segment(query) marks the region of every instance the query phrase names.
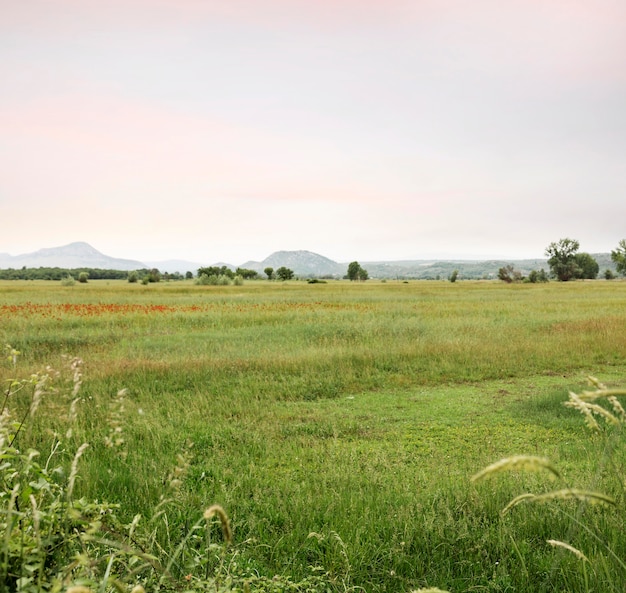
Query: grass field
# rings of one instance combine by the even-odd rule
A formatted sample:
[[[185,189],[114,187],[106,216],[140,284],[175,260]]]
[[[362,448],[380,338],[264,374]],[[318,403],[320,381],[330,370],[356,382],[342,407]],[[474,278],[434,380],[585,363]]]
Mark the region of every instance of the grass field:
[[[626,576],[626,539],[623,535],[626,455],[620,428],[592,435],[580,414],[563,406],[569,392],[585,389],[588,374],[611,386],[626,386],[626,281],[504,285],[496,282],[330,282],[325,284],[249,282],[241,286],[213,287],[178,281],[144,286],[106,280],[65,287],[53,282],[0,282],[0,340],[21,352],[16,369],[7,361],[0,371],[0,378],[27,377],[46,368],[67,369],[71,357],[81,357],[80,397],[68,419],[73,383],[67,372],[55,381],[68,387],[46,395],[20,437],[19,448],[49,451],[57,433],[61,443],[56,453],[68,464],[83,441],[90,445],[81,457],[75,487],[76,496],[118,504],[121,524],[141,515],[137,530],[155,553],[190,546],[169,565],[171,589],[207,588],[207,576],[218,574],[233,589],[249,583],[252,590],[407,592],[424,586],[456,591],[622,591]],[[556,486],[545,474],[508,473],[474,484],[469,477],[497,459],[519,454],[546,456],[562,471]],[[605,493],[617,499],[616,508],[570,501],[520,505],[503,517],[499,512],[515,495],[575,486]],[[235,542],[225,551],[216,526],[198,543],[190,535],[205,509],[216,502],[228,512]],[[23,389],[8,402],[16,419],[27,413],[32,391]],[[551,547],[546,540],[560,540],[586,553],[588,563],[561,547]],[[151,578],[139,572],[132,578],[148,587]]]

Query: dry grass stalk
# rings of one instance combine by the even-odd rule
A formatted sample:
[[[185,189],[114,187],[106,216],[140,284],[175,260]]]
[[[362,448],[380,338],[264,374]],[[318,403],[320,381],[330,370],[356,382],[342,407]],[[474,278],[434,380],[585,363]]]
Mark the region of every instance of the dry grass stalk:
[[[84,452],[88,447],[88,443],[83,443],[78,449],[72,462],[71,467],[68,483],[67,491],[67,495],[68,501],[71,500],[76,478],[78,471],[78,462],[80,458]]]
[[[492,475],[506,471],[528,471],[532,472],[543,471],[547,471],[555,477],[560,478],[560,474],[553,464],[548,459],[536,456],[524,455],[520,455],[502,459],[490,465],[471,477],[471,481],[476,482]]]
[[[569,500],[573,499],[586,502],[593,504],[606,504],[615,505],[616,503],[614,499],[608,496],[598,492],[588,491],[571,488],[554,491],[537,495],[530,493],[526,493],[518,496],[511,500],[502,511],[502,515],[507,514],[512,508],[525,501],[538,502],[546,502],[556,500]]]
[[[208,520],[217,515],[220,519],[222,531],[225,541],[230,544],[233,540],[232,532],[227,514],[224,510],[220,505],[215,504],[205,510],[204,515],[204,519],[208,521]]]
[[[588,558],[581,551],[566,543],[558,540],[547,540],[547,543],[554,547],[558,547],[567,550],[573,554],[579,559],[584,561],[589,562]]]

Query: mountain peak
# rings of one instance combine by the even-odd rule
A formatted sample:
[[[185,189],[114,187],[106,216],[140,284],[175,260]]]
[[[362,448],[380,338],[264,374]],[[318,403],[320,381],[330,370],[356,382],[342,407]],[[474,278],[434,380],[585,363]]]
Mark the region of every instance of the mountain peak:
[[[79,268],[91,268],[125,270],[145,269],[146,265],[138,261],[111,257],[102,253],[86,242],[74,242],[63,246],[50,248],[43,248],[35,252],[14,256],[0,256],[0,267],[4,268],[39,267],[55,267],[72,269]]]

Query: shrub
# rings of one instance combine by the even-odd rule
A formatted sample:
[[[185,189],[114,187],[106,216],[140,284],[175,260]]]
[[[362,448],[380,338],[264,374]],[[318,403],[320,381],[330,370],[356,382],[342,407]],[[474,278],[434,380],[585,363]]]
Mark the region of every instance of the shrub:
[[[74,286],[75,282],[75,279],[69,274],[61,280],[61,285],[64,286]]]

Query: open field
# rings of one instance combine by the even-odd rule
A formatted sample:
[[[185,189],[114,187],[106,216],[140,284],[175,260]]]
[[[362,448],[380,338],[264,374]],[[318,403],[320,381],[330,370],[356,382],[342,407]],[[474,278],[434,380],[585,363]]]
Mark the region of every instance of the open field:
[[[76,490],[83,497],[119,503],[122,520],[129,523],[137,513],[149,518],[162,497],[174,493],[175,502],[168,506],[168,529],[158,534],[159,545],[176,547],[207,506],[218,502],[229,514],[236,538],[226,557],[209,565],[231,575],[289,576],[294,590],[327,590],[406,591],[428,586],[455,591],[622,591],[626,570],[613,557],[624,560],[624,441],[590,434],[580,414],[563,406],[569,390],[583,390],[591,373],[609,386],[626,386],[626,281],[505,285],[497,282],[331,282],[325,284],[249,282],[241,286],[209,287],[181,281],[143,286],[107,280],[65,287],[53,282],[0,282],[0,340],[22,352],[15,372],[7,362],[0,371],[0,378],[25,377],[50,365],[57,369],[68,367],[63,355],[82,358],[83,381],[70,437],[61,437],[67,462],[84,441],[91,445],[81,458]],[[605,492],[618,500],[618,510],[561,502],[517,508],[503,518],[499,512],[517,493],[554,489],[548,477],[515,473],[472,484],[469,477],[492,462],[518,453],[546,456],[562,471],[559,487],[572,486]],[[71,387],[45,397],[20,446],[49,450],[53,432],[67,434]],[[549,539],[567,541],[588,555],[591,567],[545,542]],[[191,561],[171,566],[184,589],[184,576],[200,579]],[[28,409],[26,391],[12,401],[16,417]]]

